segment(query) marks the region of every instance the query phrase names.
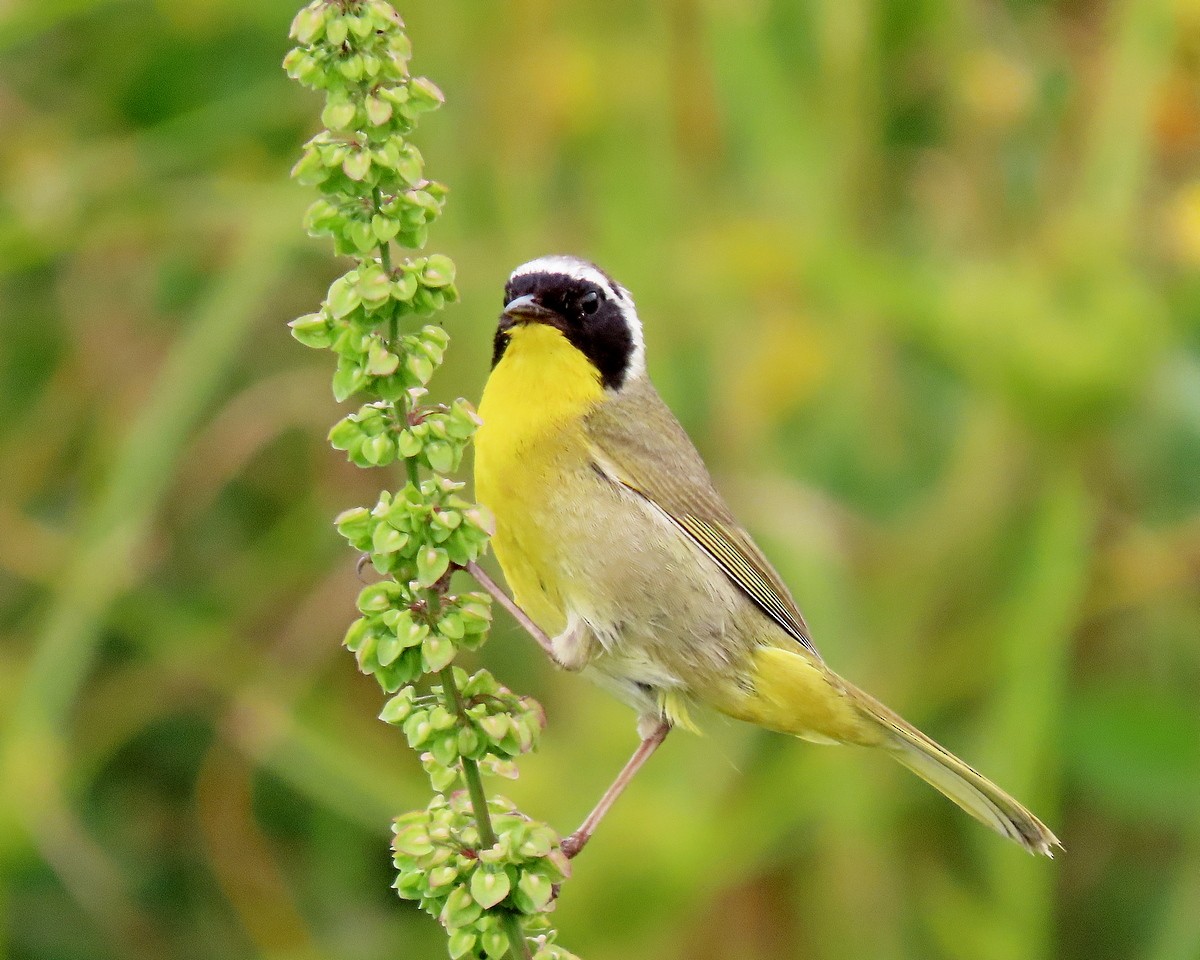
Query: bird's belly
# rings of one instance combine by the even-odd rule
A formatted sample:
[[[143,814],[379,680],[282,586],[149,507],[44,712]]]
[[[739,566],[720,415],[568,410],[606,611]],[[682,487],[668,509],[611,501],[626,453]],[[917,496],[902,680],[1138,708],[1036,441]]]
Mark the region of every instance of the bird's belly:
[[[551,637],[582,621],[592,642],[588,665],[596,680],[643,713],[651,701],[660,709],[664,692],[674,691],[708,700],[707,691],[729,684],[755,642],[751,632],[763,626],[762,618],[702,551],[641,496],[618,486],[593,468],[584,437],[564,434],[526,448],[518,457],[483,447],[477,453],[477,494],[497,517],[493,547],[516,601]],[[681,705],[675,719],[687,713]]]
[[[582,432],[582,419],[604,396],[589,362],[555,330],[537,323],[514,329],[507,349],[489,377],[478,411],[483,421],[475,442],[476,497],[495,514],[497,529],[491,543],[516,600],[543,630],[553,635],[565,629],[567,616],[562,587],[570,574],[562,565],[578,544],[567,539],[577,529],[580,492],[574,480],[586,463],[586,441]]]
[[[481,450],[476,457],[482,459],[482,471],[477,466],[477,496],[494,514],[497,526],[491,544],[515,599],[541,629],[553,636],[565,631],[569,612],[565,598],[569,595],[574,565],[571,558],[585,545],[579,534],[579,518],[572,516],[578,508],[569,492],[564,497],[565,453],[560,450],[552,453],[534,448],[517,457],[502,457],[498,463]]]

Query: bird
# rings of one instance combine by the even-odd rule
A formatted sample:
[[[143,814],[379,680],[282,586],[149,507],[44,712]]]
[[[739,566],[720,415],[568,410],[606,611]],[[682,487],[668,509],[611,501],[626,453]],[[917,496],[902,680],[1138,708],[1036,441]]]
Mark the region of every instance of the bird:
[[[558,666],[585,674],[637,711],[640,747],[581,827],[562,842],[568,857],[578,854],[612,804],[673,727],[695,730],[694,711],[699,706],[757,726],[813,742],[858,745],[886,752],[985,825],[1032,853],[1050,856],[1061,843],[1027,808],[963,761],[827,666],[791,593],[766,556],[731,513],[696,449],[649,379],[643,328],[630,292],[596,264],[574,256],[548,254],[516,267],[507,280],[494,340],[491,370],[480,399],[474,470],[476,498],[495,518],[491,545],[520,615],[539,635]]]

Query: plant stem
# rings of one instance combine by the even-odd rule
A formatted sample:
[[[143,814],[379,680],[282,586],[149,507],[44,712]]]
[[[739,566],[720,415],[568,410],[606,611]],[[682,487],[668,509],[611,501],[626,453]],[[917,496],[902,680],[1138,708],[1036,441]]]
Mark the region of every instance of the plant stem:
[[[461,760],[464,776],[478,823],[481,845],[488,847],[493,846],[497,840],[491,822],[481,776],[476,761],[463,756]],[[439,673],[447,706],[464,722],[468,721],[465,706],[453,675],[453,668],[448,666],[442,669]]]
[[[516,914],[505,912],[503,916],[504,927],[510,942],[511,947],[515,955],[523,960],[532,960],[530,948],[522,930],[519,919]]]
[[[378,245],[380,265],[389,277],[392,271],[390,249],[390,241],[384,240]],[[394,309],[388,325],[388,346],[395,351],[399,333],[399,323]],[[377,186],[373,191],[373,199],[375,210],[379,212],[381,205],[381,192]],[[398,413],[402,412],[399,404],[395,404]]]
[[[391,270],[390,241],[384,240],[379,244],[380,258],[381,265],[386,273],[390,274]],[[382,195],[379,188],[375,187],[372,195],[374,206],[376,213],[381,213],[382,199]]]
[[[460,758],[460,765],[475,817],[481,845],[486,848],[494,847],[498,840],[491,819],[481,773],[477,761],[464,756]],[[503,922],[513,955],[518,960],[532,960],[532,956],[517,914],[505,911],[503,915]],[[439,671],[446,704],[454,713],[463,725],[469,722],[461,693],[457,686],[451,665]],[[406,458],[406,467],[409,480],[415,486],[419,486],[419,471],[417,461],[413,458]],[[431,601],[435,603],[440,599],[434,591],[429,591]]]
[[[497,838],[491,820],[481,775],[476,761],[467,757],[460,757],[461,767],[477,824],[481,845],[490,848],[496,844]],[[455,680],[452,667],[446,666],[439,673],[447,706],[465,723],[468,719],[462,697]],[[514,956],[531,960],[531,955],[518,918],[515,914],[504,912],[504,923]]]

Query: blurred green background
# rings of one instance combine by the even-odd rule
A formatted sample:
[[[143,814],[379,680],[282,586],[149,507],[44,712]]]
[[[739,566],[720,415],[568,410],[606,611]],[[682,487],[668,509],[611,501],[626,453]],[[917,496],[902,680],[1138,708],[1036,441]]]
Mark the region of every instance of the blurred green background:
[[[1057,862],[1038,862],[993,836],[885,758],[812,746],[719,720],[668,741],[579,861],[556,914],[566,944],[586,959],[902,958],[1196,960],[1200,953],[1200,3],[1190,0],[911,2],[415,0],[403,4],[420,70],[445,88],[449,104],[419,131],[430,172],[453,191],[431,247],[458,261],[463,301],[444,316],[455,340],[436,393],[479,397],[507,271],[542,252],[573,251],[598,260],[635,292],[647,329],[651,373],[702,449],[727,496],[793,586],[827,660],[1026,800],[1066,842]],[[349,467],[323,440],[339,413],[329,393],[330,357],[297,346],[283,324],[314,307],[342,265],[299,227],[310,193],[285,178],[320,104],[279,70],[295,0],[17,1],[0,9],[0,956],[29,960],[101,958],[432,958],[445,955],[440,929],[389,891],[388,818],[427,801],[427,781],[399,735],[375,720],[382,696],[338,645],[357,590],[354,562],[329,521],[398,477]],[[549,710],[544,745],[506,792],[565,832],[577,824],[634,745],[633,716],[576,677],[555,673],[509,621],[500,622],[481,660]]]

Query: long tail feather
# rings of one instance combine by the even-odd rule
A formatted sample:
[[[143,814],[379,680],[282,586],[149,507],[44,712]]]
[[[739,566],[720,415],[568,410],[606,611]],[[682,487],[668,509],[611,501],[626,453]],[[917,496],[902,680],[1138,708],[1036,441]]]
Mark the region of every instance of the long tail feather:
[[[938,790],[972,816],[1002,835],[1014,840],[1031,853],[1053,857],[1053,848],[1062,846],[1056,836],[1025,807],[989,780],[873,698],[847,683],[846,688],[864,714],[882,729],[884,737],[882,744],[899,762]]]

